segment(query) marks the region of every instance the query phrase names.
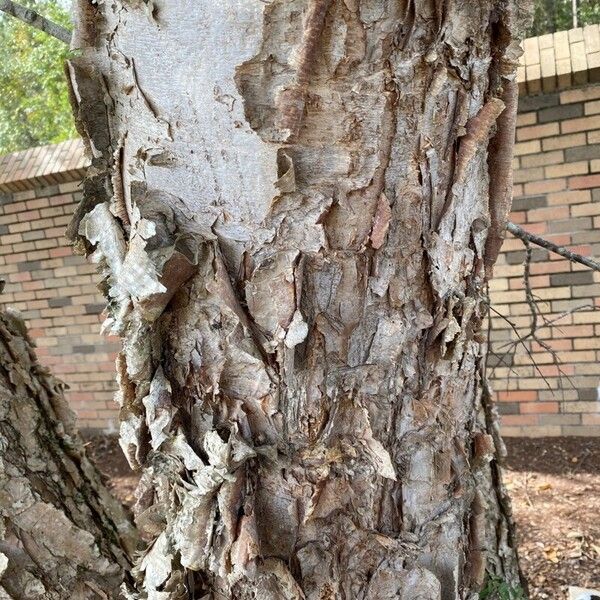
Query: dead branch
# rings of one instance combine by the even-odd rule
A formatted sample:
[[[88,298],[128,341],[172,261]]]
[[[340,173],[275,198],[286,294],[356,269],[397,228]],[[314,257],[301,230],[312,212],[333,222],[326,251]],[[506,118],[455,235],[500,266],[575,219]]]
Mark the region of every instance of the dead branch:
[[[507,367],[510,372],[515,372],[505,359],[520,345],[524,348],[534,368],[542,378],[549,389],[552,389],[548,381],[535,361],[527,342],[535,342],[550,354],[559,376],[561,390],[563,390],[562,377],[566,378],[573,388],[575,387],[569,376],[564,372],[558,353],[546,342],[538,336],[538,332],[540,328],[550,327],[556,322],[574,312],[590,308],[594,310],[596,306],[583,305],[564,312],[552,319],[548,319],[539,308],[537,300],[540,300],[533,293],[531,285],[531,269],[532,251],[531,244],[535,244],[559,255],[573,262],[577,262],[600,272],[600,264],[524,230],[513,223],[507,223],[507,230],[523,242],[525,249],[524,274],[523,278],[527,303],[530,309],[531,321],[528,332],[521,334],[514,322],[489,305],[489,309],[506,322],[512,329],[517,339],[509,341],[496,349],[500,354],[495,351],[488,335],[488,348],[490,353],[499,359],[499,363],[492,369],[490,377],[494,377],[496,367],[501,366]],[[538,317],[542,318],[543,324],[538,323]]]
[[[559,246],[543,238],[526,231],[514,223],[508,222],[507,227],[508,231],[523,241],[532,243],[566,258],[571,261],[582,264],[596,271],[600,271],[600,263],[588,258],[582,256],[569,250],[563,246]]]
[[[10,0],[0,0],[0,10],[20,20],[28,25],[38,29],[47,34],[52,36],[68,45],[70,45],[72,35],[71,31],[58,24],[47,19],[36,12]]]
[[[542,372],[535,360],[531,351],[527,346],[525,342],[525,338],[521,336],[517,327],[513,322],[490,305],[490,310],[503,319],[511,328],[517,337],[516,341],[511,342],[511,348],[500,357],[506,367],[507,366],[504,360],[504,356],[505,356],[520,344],[527,354],[535,370],[544,381],[550,392],[552,388],[549,382]],[[495,374],[496,366],[492,370],[490,377],[493,378]],[[530,337],[530,333],[525,337]]]
[[[532,318],[530,326],[530,331],[527,337],[529,337],[543,348],[552,356],[553,362],[556,367],[560,377],[564,375],[572,386],[575,387],[573,383],[562,369],[561,362],[556,351],[547,343],[538,336],[538,313],[541,314],[532,291],[530,277],[532,254],[532,248],[529,240],[522,240],[526,250],[526,255],[524,275],[524,280],[527,302],[530,309]],[[561,383],[561,391],[562,389],[562,381]]]

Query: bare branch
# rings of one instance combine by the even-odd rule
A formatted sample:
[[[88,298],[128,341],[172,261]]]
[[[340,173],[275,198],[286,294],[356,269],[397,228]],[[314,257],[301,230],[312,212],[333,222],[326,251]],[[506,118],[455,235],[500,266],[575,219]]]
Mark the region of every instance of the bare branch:
[[[47,19],[36,12],[10,0],[0,0],[0,10],[45,33],[52,36],[68,45],[71,43],[71,31]]]
[[[552,387],[535,361],[532,351],[528,344],[535,342],[542,348],[551,355],[553,364],[556,368],[559,378],[559,386],[564,398],[563,376],[575,388],[574,383],[562,367],[562,363],[558,354],[549,343],[539,337],[538,333],[539,329],[550,327],[556,322],[569,315],[580,310],[596,310],[594,305],[584,305],[576,307],[550,319],[545,316],[538,306],[539,298],[534,295],[531,285],[531,277],[532,243],[559,254],[573,262],[578,262],[596,270],[600,270],[600,265],[588,259],[523,230],[515,224],[508,223],[507,230],[520,239],[525,247],[524,275],[523,277],[527,303],[530,309],[531,321],[528,332],[521,334],[515,323],[488,304],[489,310],[504,320],[511,328],[516,336],[517,340],[511,340],[494,349],[490,336],[492,325],[491,318],[488,333],[488,351],[500,361],[491,370],[490,378],[493,378],[497,367],[507,367],[510,375],[516,372],[506,359],[513,353],[519,345],[523,347],[535,369],[552,392]],[[538,316],[543,320],[543,324],[538,323]]]
[[[530,277],[532,254],[531,244],[529,240],[522,240],[526,250],[526,256],[524,276],[524,280],[527,302],[530,308],[532,317],[529,336],[551,355],[555,366],[559,374],[560,379],[564,374],[574,389],[575,385],[562,369],[561,362],[555,350],[547,343],[538,336],[538,313],[542,314],[536,302],[532,291]],[[560,380],[560,386],[564,398],[564,389]]]
[[[535,360],[531,351],[527,346],[523,337],[519,333],[517,326],[513,322],[490,305],[489,309],[495,313],[508,323],[517,337],[517,340],[510,343],[516,348],[520,343],[528,356],[534,368],[546,384],[550,392],[552,388],[549,382],[542,372]],[[494,367],[490,378],[493,378],[496,367]]]
[[[530,242],[566,258],[571,261],[582,264],[592,269],[600,272],[600,263],[588,258],[582,256],[569,250],[563,246],[559,246],[547,240],[526,231],[517,225],[509,222],[506,229],[515,236],[525,242]]]

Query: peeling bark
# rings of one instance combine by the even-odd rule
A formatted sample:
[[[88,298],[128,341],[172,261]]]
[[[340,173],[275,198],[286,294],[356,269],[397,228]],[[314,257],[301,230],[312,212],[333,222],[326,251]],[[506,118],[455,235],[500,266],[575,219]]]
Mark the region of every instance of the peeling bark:
[[[490,141],[489,159],[488,157],[490,180],[490,226],[486,243],[485,259],[487,276],[491,279],[493,266],[498,256],[504,240],[512,201],[513,180],[512,175],[512,161],[515,136],[518,99],[518,85],[516,81],[511,81],[506,83],[503,97],[505,108],[498,120],[496,136]]]
[[[520,18],[512,1],[406,2],[371,0],[104,1],[95,7],[81,0],[73,45],[80,51],[69,67],[75,108],[92,160],[85,202],[70,229],[75,240],[100,266],[110,314],[104,327],[124,338],[118,365],[121,443],[133,467],[143,472],[136,510],[138,524],[152,543],[137,565],[135,598],[371,599],[449,600],[475,598],[488,571],[518,586],[519,578],[508,505],[501,489],[493,412],[482,377],[486,268],[493,264],[496,231],[506,209],[505,126],[497,127],[514,74]],[[495,167],[503,181],[489,181]]]
[[[23,322],[15,312],[0,313],[0,445],[2,452],[0,463],[0,598],[19,600],[47,600],[116,598],[131,566],[130,557],[136,548],[137,538],[132,525],[119,503],[113,499],[101,481],[99,474],[86,456],[82,442],[74,428],[74,416],[64,399],[61,382],[55,379],[38,363]]]

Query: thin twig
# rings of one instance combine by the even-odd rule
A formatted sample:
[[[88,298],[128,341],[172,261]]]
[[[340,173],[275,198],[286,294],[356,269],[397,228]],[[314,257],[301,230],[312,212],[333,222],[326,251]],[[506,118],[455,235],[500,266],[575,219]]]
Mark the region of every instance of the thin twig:
[[[517,225],[509,222],[507,225],[507,230],[516,237],[525,242],[530,242],[566,258],[571,261],[579,263],[592,269],[600,272],[600,263],[573,252],[562,246],[559,246],[547,240],[526,231]]]
[[[518,339],[514,343],[515,349],[518,344],[521,344],[528,356],[533,365],[534,369],[544,381],[546,385],[551,392],[552,388],[549,382],[543,374],[534,359],[532,353],[525,343],[523,339],[519,334],[518,330],[515,324],[491,306],[489,306],[489,309],[505,320],[509,324],[513,330]],[[496,368],[495,366],[492,372],[492,378]]]
[[[45,33],[52,36],[68,45],[70,44],[72,35],[71,31],[64,27],[47,19],[36,12],[10,0],[0,0],[0,10]]]
[[[527,302],[531,311],[531,320],[530,331],[527,337],[530,337],[551,355],[555,366],[559,375],[560,387],[564,400],[564,389],[560,378],[564,375],[571,384],[573,388],[575,387],[570,379],[562,369],[560,360],[556,352],[548,343],[538,337],[538,316],[541,312],[534,297],[531,286],[530,276],[532,255],[531,245],[529,240],[522,240],[526,250],[526,254],[524,274],[524,282]]]
[[[584,305],[577,306],[569,310],[562,313],[551,319],[545,318],[541,312],[545,322],[544,328],[551,326],[560,320],[570,315],[580,311],[585,310],[593,311],[597,309],[594,305],[586,304]],[[515,343],[512,340],[502,345],[497,347],[496,350],[501,351],[505,348]],[[527,334],[521,338],[523,341],[527,340],[530,336],[530,334]],[[497,314],[503,318],[506,318],[499,313]],[[560,325],[559,330],[560,332]]]
[[[510,356],[516,349],[519,344],[523,346],[535,369],[544,380],[548,388],[552,389],[548,380],[543,376],[541,371],[534,359],[532,351],[527,346],[526,341],[535,342],[552,356],[553,363],[557,370],[559,378],[560,388],[564,396],[564,388],[562,384],[562,377],[566,378],[573,388],[575,387],[571,379],[564,371],[557,352],[546,342],[538,337],[538,329],[552,326],[552,324],[568,315],[580,310],[587,308],[595,309],[595,307],[587,305],[576,307],[549,320],[541,311],[536,300],[540,300],[533,293],[531,285],[531,266],[532,254],[531,243],[535,243],[556,252],[560,250],[559,254],[573,261],[581,262],[577,258],[593,263],[595,262],[578,255],[522,230],[516,225],[510,223],[507,229],[519,237],[525,246],[524,277],[524,284],[526,296],[526,300],[530,310],[531,320],[529,331],[522,336],[513,322],[491,306],[489,308],[504,320],[510,326],[517,337],[516,341],[510,341],[496,349],[501,351],[509,347],[501,356],[495,353],[490,342],[489,351],[500,359],[500,364],[495,366],[490,374],[493,378],[497,366],[508,366],[510,375],[512,369],[506,362],[505,357]],[[542,327],[538,322],[538,317],[542,317],[543,323]]]
[[[522,240],[525,247],[526,257],[525,255],[524,278],[524,283],[526,295],[526,299],[531,312],[531,320],[529,336],[535,337],[537,329],[537,321],[538,315],[537,306],[534,299],[530,283],[530,274],[532,254],[532,249],[529,240]]]
[[[530,472],[525,472],[524,479],[524,494],[527,502],[532,509],[534,505],[529,495],[528,489],[529,473]]]
[[[495,371],[498,366],[504,366],[508,368],[509,378],[514,369],[507,362],[507,358],[511,356],[519,345],[523,347],[535,369],[545,382],[547,387],[552,391],[552,387],[533,358],[533,354],[527,343],[535,342],[542,348],[551,355],[553,363],[558,373],[560,389],[564,396],[564,387],[562,383],[562,377],[566,378],[573,388],[575,387],[571,379],[564,371],[557,352],[545,341],[539,338],[538,329],[549,327],[566,316],[580,310],[588,308],[595,309],[596,307],[587,305],[576,307],[550,319],[546,317],[540,309],[537,301],[540,300],[533,292],[531,285],[531,267],[532,253],[531,244],[535,244],[559,255],[571,261],[576,262],[600,272],[600,264],[594,261],[528,232],[513,223],[507,223],[507,230],[522,241],[525,247],[524,276],[524,284],[527,304],[530,310],[531,321],[528,332],[522,335],[514,323],[491,306],[487,300],[490,312],[494,312],[510,326],[517,338],[507,342],[498,348],[494,349],[489,336],[492,326],[491,317],[488,333],[488,351],[499,359],[499,364],[494,365],[489,378],[494,378]],[[506,348],[508,349],[501,354],[497,354],[494,350],[502,352]],[[543,324],[538,323],[538,318],[542,318]]]

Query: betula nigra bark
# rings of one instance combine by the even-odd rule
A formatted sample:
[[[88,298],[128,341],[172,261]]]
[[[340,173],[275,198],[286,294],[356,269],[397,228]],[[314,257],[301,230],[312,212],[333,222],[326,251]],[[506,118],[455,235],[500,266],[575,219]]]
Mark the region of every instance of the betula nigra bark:
[[[73,46],[77,51],[68,68],[78,124],[92,159],[83,202],[69,231],[78,247],[100,265],[109,314],[105,327],[123,338],[123,350],[117,362],[122,445],[133,467],[143,472],[136,509],[138,526],[151,543],[135,568],[137,596],[157,599],[200,598],[453,600],[475,598],[488,572],[517,587],[519,576],[508,506],[498,472],[500,449],[490,397],[483,379],[485,287],[504,229],[510,198],[510,146],[514,116],[515,71],[522,20],[516,1],[260,0],[109,0],[95,4],[79,0]]]

